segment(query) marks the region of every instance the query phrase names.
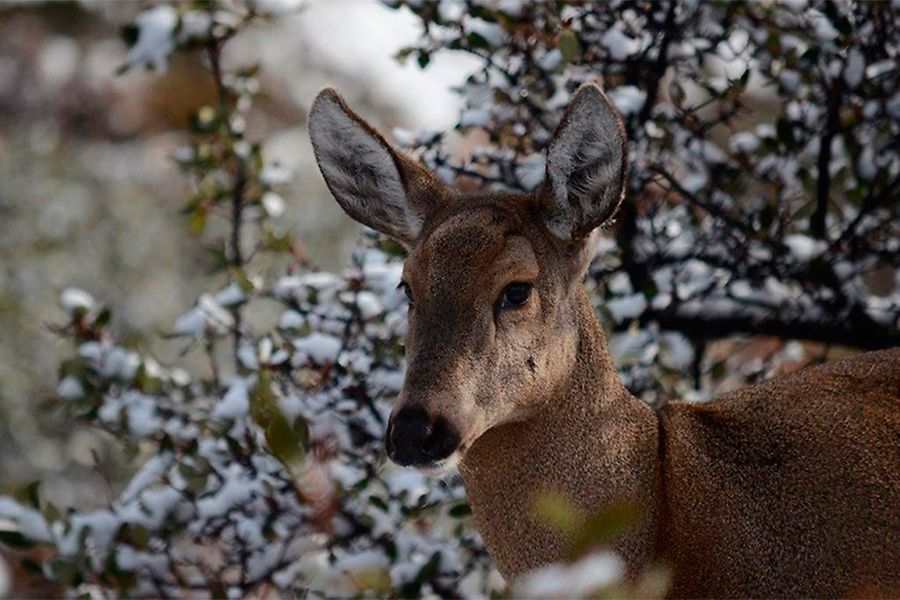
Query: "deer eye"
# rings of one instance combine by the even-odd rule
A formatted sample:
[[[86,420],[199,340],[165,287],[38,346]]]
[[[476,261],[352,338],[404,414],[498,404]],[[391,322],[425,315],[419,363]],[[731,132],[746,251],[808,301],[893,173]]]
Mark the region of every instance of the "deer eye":
[[[399,285],[398,284],[398,289],[402,290],[410,306],[414,304],[413,298],[410,286],[404,281],[401,281]]]
[[[502,294],[500,304],[500,309],[513,308],[520,308],[527,302],[530,297],[533,286],[530,283],[517,282],[507,285]]]

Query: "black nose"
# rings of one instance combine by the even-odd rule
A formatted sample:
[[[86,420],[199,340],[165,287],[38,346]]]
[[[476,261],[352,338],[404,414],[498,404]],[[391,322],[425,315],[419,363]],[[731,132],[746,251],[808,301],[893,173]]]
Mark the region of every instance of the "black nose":
[[[431,419],[423,409],[416,407],[409,407],[401,410],[395,414],[389,423],[385,441],[388,454],[392,461],[403,466],[412,466],[425,467],[430,466],[451,455],[459,447],[460,439],[454,428],[443,418]]]

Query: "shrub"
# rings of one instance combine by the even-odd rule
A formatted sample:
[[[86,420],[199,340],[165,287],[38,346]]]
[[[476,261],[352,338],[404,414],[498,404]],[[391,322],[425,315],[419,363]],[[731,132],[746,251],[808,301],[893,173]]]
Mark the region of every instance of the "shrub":
[[[278,222],[289,174],[264,159],[258,142],[245,137],[246,116],[260,90],[255,67],[224,71],[219,59],[222,46],[246,27],[292,3],[258,1],[226,10],[206,5],[157,5],[141,13],[125,33],[131,45],[126,68],[144,64],[162,70],[172,52],[201,51],[208,61],[220,97],[193,117],[192,143],[172,156],[196,189],[183,210],[197,235],[215,218],[228,223],[227,239],[210,238],[210,250],[228,284],[199,298],[172,326],[172,341],[204,352],[209,372],[191,372],[122,346],[109,326],[110,312],[81,290],[65,289],[60,299],[68,319],[57,330],[73,344],[73,356],[61,366],[57,395],[69,410],[130,448],[137,471],[110,506],[90,511],[60,511],[29,485],[19,499],[0,498],[0,518],[16,524],[0,540],[16,548],[43,547],[48,561],[22,565],[72,591],[133,596],[280,595],[484,596],[503,591],[473,524],[459,479],[428,480],[418,473],[385,466],[381,440],[392,400],[402,385],[405,305],[397,289],[402,260],[397,245],[367,233],[346,272],[336,275],[301,266],[272,273],[256,267],[261,253],[290,256],[295,243]],[[631,146],[630,194],[614,227],[603,237],[590,275],[599,311],[614,332],[610,343],[627,385],[650,402],[687,394],[704,397],[726,376],[753,379],[805,358],[809,344],[781,343],[767,360],[744,366],[717,359],[708,351],[714,341],[748,333],[870,349],[900,342],[897,207],[900,125],[897,59],[900,18],[888,4],[619,2],[608,4],[445,1],[400,2],[420,17],[423,37],[398,55],[426,68],[435,52],[473,53],[483,64],[459,89],[466,103],[456,130],[485,144],[458,161],[442,132],[395,132],[396,139],[457,185],[531,190],[543,181],[543,150],[570,94],[583,82],[599,78],[626,120]],[[601,553],[539,571],[514,587],[516,594],[581,595],[617,583],[621,569],[614,556]],[[259,331],[246,317],[252,310],[279,314],[275,326]],[[630,590],[637,594],[660,593],[659,585]]]

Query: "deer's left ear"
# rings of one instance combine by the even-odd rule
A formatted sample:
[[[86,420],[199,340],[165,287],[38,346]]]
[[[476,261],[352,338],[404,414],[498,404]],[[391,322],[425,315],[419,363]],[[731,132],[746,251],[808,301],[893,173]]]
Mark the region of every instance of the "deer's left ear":
[[[569,105],[548,149],[545,185],[540,200],[547,226],[556,236],[568,241],[582,239],[611,218],[620,204],[624,194],[627,160],[625,128],[618,113],[597,85],[586,84],[578,90]]]

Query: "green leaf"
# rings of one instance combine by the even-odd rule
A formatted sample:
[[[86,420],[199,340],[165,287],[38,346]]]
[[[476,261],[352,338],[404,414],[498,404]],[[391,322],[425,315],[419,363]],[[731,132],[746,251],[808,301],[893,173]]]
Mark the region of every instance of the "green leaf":
[[[288,233],[279,234],[273,231],[265,231],[265,244],[268,249],[273,252],[289,252],[292,250],[294,241],[292,236]]]
[[[463,502],[458,504],[457,504],[449,509],[448,514],[452,517],[456,518],[460,518],[466,516],[471,515],[471,507],[467,503]]]
[[[402,598],[417,598],[421,597],[421,589],[423,585],[437,574],[440,563],[441,556],[439,552],[435,552],[426,564],[425,563],[419,571],[414,579],[400,588],[399,595]]]
[[[203,233],[206,225],[206,218],[205,211],[198,209],[191,214],[189,221],[190,230],[193,235],[197,236]]]
[[[489,48],[490,46],[486,39],[478,33],[474,32],[470,32],[467,37],[469,47],[474,48]]]
[[[139,28],[135,24],[131,23],[121,27],[119,32],[122,40],[130,47],[136,43],[139,35]]]
[[[25,571],[31,574],[38,575],[43,575],[43,570],[40,564],[34,560],[26,558],[22,558],[19,562],[20,567]]]
[[[254,292],[255,288],[254,284],[244,272],[243,270],[233,267],[229,269],[231,275],[242,291],[247,294]]]
[[[124,525],[120,531],[120,538],[127,542],[136,548],[142,550],[148,548],[150,541],[150,533],[146,528],[140,525],[132,523],[129,523]]]
[[[35,542],[27,538],[19,532],[15,531],[0,531],[0,543],[9,547],[19,549],[27,549],[32,548],[35,544]]]
[[[636,503],[627,501],[612,504],[588,519],[578,530],[572,545],[570,557],[574,559],[581,556],[597,544],[611,542],[620,536],[627,530],[638,522],[644,513]]]
[[[369,498],[370,503],[374,505],[386,513],[389,509],[389,508],[385,500],[375,495],[370,495]]]
[[[18,500],[36,509],[40,509],[40,498],[39,489],[41,482],[39,481],[35,481],[20,488],[15,495]]]
[[[267,443],[271,452],[290,470],[301,466],[304,454],[303,447],[305,441],[303,431],[293,427],[281,411],[271,385],[270,376],[267,371],[259,371],[257,384],[251,392],[250,405],[250,414],[254,421],[264,430]]]
[[[557,492],[543,491],[537,495],[535,503],[535,513],[538,521],[567,536],[575,535],[581,516],[581,512],[569,498]]]
[[[46,502],[43,510],[43,514],[45,519],[48,524],[51,524],[61,520],[61,515],[59,511],[55,505],[50,502]]]
[[[402,245],[394,240],[387,238],[385,238],[381,240],[380,239],[377,245],[379,249],[391,256],[401,257],[405,257],[407,253],[406,252]]]
[[[582,53],[582,48],[579,40],[572,30],[568,30],[559,36],[558,48],[567,62],[577,62],[581,59]]]

